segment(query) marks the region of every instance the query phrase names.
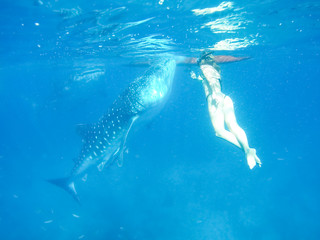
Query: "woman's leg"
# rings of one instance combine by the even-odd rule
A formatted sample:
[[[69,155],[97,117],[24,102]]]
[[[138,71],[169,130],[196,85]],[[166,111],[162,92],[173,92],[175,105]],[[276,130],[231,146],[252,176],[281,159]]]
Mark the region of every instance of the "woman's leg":
[[[227,126],[230,131],[234,135],[244,151],[246,155],[248,164],[251,170],[258,162],[259,166],[262,164],[259,158],[257,157],[255,149],[249,147],[247,137],[244,131],[237,123],[235,115],[234,110],[233,102],[229,96],[226,96],[224,99],[223,110],[224,114],[225,122]]]
[[[241,147],[238,141],[234,135],[229,131],[225,129],[225,120],[223,110],[224,109],[218,108],[212,104],[211,106],[209,103],[211,101],[208,101],[208,107],[211,120],[213,126],[215,131],[216,136],[222,138],[231,143],[235,145],[240,148],[242,148]]]
[[[225,122],[228,128],[233,134],[236,137],[242,148],[245,152],[248,151],[249,147],[247,137],[244,131],[237,123],[234,111],[234,108],[233,103],[230,97],[225,95],[223,107],[223,111],[225,119]]]

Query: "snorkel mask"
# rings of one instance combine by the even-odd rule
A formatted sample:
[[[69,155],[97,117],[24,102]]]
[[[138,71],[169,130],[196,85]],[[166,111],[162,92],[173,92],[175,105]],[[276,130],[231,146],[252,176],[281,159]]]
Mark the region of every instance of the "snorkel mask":
[[[198,65],[202,64],[206,64],[213,65],[211,64],[215,63],[214,57],[213,52],[214,54],[214,51],[210,51],[206,50],[202,52],[197,62],[198,64]]]

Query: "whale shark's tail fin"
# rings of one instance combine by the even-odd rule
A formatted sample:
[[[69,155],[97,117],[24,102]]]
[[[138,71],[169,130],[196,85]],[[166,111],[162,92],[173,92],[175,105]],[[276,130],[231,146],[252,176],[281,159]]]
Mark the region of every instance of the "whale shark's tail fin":
[[[80,204],[80,200],[78,196],[75,188],[74,183],[69,177],[65,177],[67,178],[62,178],[47,180],[48,182],[53,184],[59,187],[60,187],[69,193],[74,199],[74,200]]]

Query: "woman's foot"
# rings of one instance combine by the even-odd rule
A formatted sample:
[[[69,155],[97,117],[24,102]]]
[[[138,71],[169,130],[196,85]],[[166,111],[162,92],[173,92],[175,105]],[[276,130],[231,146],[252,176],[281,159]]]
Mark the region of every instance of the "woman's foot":
[[[247,162],[249,166],[250,169],[253,169],[256,165],[257,163],[260,168],[261,166],[261,162],[257,155],[256,154],[256,150],[252,148],[250,148],[248,152],[246,154]]]

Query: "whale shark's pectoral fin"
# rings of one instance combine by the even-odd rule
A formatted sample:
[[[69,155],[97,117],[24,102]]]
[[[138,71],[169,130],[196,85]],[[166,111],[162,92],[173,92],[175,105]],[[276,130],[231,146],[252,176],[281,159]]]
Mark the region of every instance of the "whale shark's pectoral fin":
[[[98,171],[100,171],[101,172],[104,168],[107,161],[105,160],[103,160],[97,167]]]
[[[122,141],[120,147],[116,153],[117,157],[116,155],[117,165],[120,167],[124,166],[123,165],[123,160],[124,156],[123,158],[125,148],[125,144],[130,130],[132,127],[132,126],[136,120],[137,120],[139,116],[136,116],[132,118],[130,124]]]
[[[116,159],[118,167],[122,167],[123,165],[124,160],[123,159],[123,151],[122,149],[120,154],[119,152],[119,157],[118,155]]]
[[[120,146],[119,148],[117,148],[114,152],[111,157],[103,159],[102,161],[97,167],[99,171],[102,171],[106,165],[109,166],[112,162],[113,164],[114,160],[118,159],[119,154],[120,150]]]
[[[125,151],[121,150],[121,154],[120,152],[119,155],[116,160],[117,160],[117,163],[118,167],[122,167],[123,165],[124,159],[123,161],[124,156],[123,158],[123,152]]]
[[[107,164],[107,166],[109,165],[115,161],[116,161],[118,166],[121,167],[123,166],[123,157],[125,148],[125,144],[130,130],[131,130],[132,126],[139,116],[136,116],[131,119],[128,127],[123,138],[120,143],[120,145],[114,152],[111,157],[103,159],[102,161],[97,167],[99,171],[102,171]]]
[[[107,161],[110,159],[104,159],[98,166],[97,164],[97,168],[100,173],[104,168],[106,165],[108,165],[106,166],[110,165],[110,161]]]

